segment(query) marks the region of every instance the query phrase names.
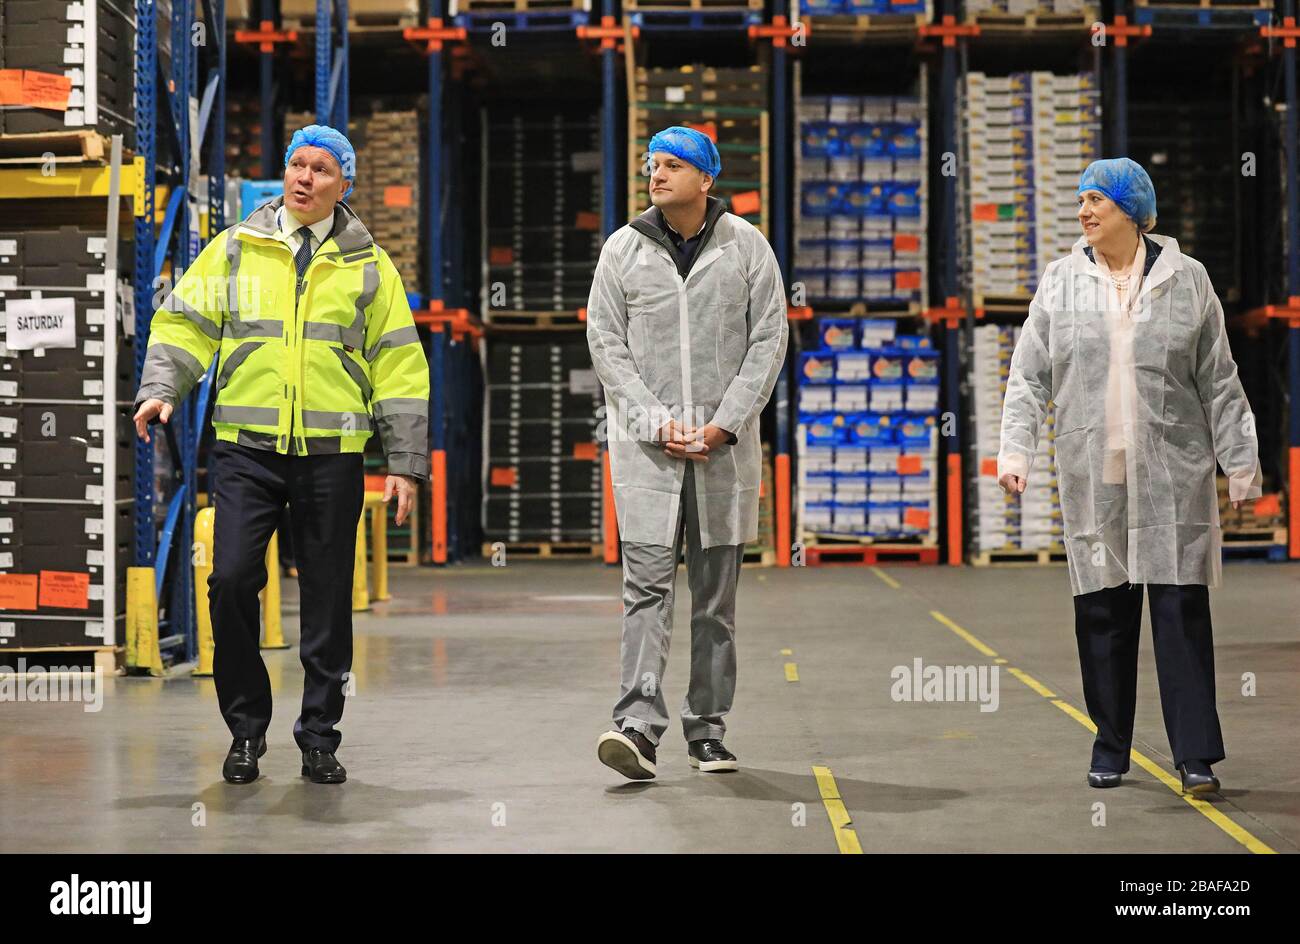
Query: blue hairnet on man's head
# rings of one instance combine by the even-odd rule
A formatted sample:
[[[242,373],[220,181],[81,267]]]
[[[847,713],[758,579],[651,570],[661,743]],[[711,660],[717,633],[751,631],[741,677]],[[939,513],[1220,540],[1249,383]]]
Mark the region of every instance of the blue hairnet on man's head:
[[[721,173],[721,163],[719,153],[712,139],[702,132],[697,130],[680,126],[672,126],[661,131],[654,135],[649,142],[648,151],[651,155],[657,152],[666,152],[676,156],[715,178]]]
[[[356,174],[356,153],[354,147],[345,135],[336,129],[325,125],[313,124],[297,130],[292,137],[285,154],[285,166],[287,167],[295,151],[301,147],[312,146],[321,148],[331,153],[339,164],[343,178],[348,181],[349,185],[343,196],[350,194]]]
[[[1097,160],[1088,165],[1081,176],[1077,193],[1081,194],[1087,190],[1096,190],[1108,197],[1136,223],[1140,232],[1147,232],[1154,226],[1157,216],[1156,197],[1153,184],[1145,169],[1138,163],[1126,157],[1120,158]]]

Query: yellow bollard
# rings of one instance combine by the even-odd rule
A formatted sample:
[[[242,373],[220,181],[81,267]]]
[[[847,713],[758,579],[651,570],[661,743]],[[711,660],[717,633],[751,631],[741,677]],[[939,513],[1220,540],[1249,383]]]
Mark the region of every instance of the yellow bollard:
[[[373,599],[382,601],[390,598],[388,586],[387,527],[387,507],[382,500],[382,493],[368,493],[368,502],[371,512],[371,552],[374,590]]]
[[[213,568],[213,538],[215,511],[211,506],[199,510],[195,517],[193,559],[196,612],[198,628],[198,659],[196,668],[192,672],[193,677],[208,677],[212,675],[214,644],[208,594],[208,580]]]
[[[159,676],[163,675],[158,633],[158,608],[156,595],[155,572],[154,567],[128,567],[127,572],[126,603],[126,644],[125,661],[128,669],[147,669],[150,675]]]
[[[367,571],[366,532],[366,518],[364,507],[358,521],[354,555],[354,575],[352,601],[352,610],[355,612],[368,610],[370,606]]]
[[[262,630],[261,649],[286,649],[290,647],[283,637],[280,564],[278,553],[278,531],[273,533],[268,544],[266,563],[268,577],[266,586],[260,595],[262,603]]]

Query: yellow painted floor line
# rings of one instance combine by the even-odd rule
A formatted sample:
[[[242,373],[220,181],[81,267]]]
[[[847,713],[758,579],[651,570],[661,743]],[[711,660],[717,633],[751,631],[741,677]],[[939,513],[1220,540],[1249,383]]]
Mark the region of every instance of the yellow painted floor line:
[[[997,657],[998,653],[984,644],[966,630],[959,626],[940,612],[931,610],[932,617],[952,631],[983,654],[991,658]]]
[[[789,656],[793,654],[793,650],[788,648],[780,649],[780,654],[784,656]]]
[[[792,662],[786,662],[784,665],[785,677],[788,682],[798,682],[799,678],[796,663]]]
[[[839,794],[838,787],[829,768],[822,766],[813,766],[812,770],[817,782],[820,794],[834,832],[838,849],[841,854],[862,854],[862,849],[855,831],[851,828],[852,822],[847,810]]]
[[[1250,852],[1261,854],[1275,854],[1275,850],[1223,813],[1211,803],[1193,796],[1183,794],[1180,780],[1135,749],[1131,749],[1131,758],[1140,766]],[[1058,697],[1034,678],[1021,670],[1008,666],[1008,672],[1040,695],[1051,700],[1052,704],[1095,734],[1096,728],[1087,715]],[[983,654],[989,656],[997,656],[995,652],[971,634],[938,611],[931,611],[931,615]],[[999,663],[1006,661],[998,658]]]
[[[870,568],[875,575],[893,589],[899,589],[899,583],[879,568],[874,566]]]

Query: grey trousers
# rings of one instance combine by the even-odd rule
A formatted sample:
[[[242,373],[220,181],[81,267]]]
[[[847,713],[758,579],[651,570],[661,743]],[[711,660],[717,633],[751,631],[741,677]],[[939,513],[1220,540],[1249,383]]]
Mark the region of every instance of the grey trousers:
[[[662,685],[672,631],[677,565],[685,535],[688,582],[691,595],[691,675],[681,714],[686,741],[722,738],[725,732],[724,716],[731,708],[736,683],[735,598],[745,545],[723,545],[701,549],[692,463],[688,460],[673,547],[622,541],[624,610],[621,649],[621,693],[613,712],[615,728],[641,731],[657,746],[669,723]]]

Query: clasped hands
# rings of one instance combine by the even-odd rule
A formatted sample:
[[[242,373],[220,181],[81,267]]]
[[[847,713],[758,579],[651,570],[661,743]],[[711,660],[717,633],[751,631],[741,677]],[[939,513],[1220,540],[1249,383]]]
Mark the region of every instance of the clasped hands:
[[[728,433],[719,427],[712,424],[707,424],[701,427],[687,426],[676,420],[671,420],[659,429],[657,441],[663,444],[665,454],[678,459],[700,462],[707,462],[709,453],[713,448],[728,444]]]

